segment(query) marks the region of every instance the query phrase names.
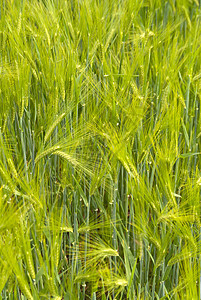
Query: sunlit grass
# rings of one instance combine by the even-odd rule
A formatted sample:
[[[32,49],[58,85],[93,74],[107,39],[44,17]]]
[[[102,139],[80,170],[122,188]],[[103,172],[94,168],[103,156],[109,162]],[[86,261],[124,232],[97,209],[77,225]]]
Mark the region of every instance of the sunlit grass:
[[[81,0],[65,1],[61,0],[5,1],[0,3],[0,250],[0,299],[65,299],[99,299],[103,300],[118,299],[199,299],[201,292],[200,271],[201,241],[200,237],[201,133],[200,103],[201,51],[200,0],[161,1],[157,0],[109,0],[103,1]]]

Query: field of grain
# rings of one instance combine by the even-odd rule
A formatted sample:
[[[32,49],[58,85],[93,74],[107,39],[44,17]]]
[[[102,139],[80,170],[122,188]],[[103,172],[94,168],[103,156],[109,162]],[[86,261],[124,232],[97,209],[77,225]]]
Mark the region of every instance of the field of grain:
[[[201,0],[1,0],[0,5],[0,299],[17,300],[91,300],[145,300],[150,299],[201,300],[201,155]]]

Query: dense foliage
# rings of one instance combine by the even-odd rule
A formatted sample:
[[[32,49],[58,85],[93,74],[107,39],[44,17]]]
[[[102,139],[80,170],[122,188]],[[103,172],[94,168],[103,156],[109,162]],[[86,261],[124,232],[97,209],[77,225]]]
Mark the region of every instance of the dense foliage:
[[[200,205],[201,167],[201,121],[200,110],[201,88],[201,1],[195,0],[66,0],[1,0],[0,9],[0,291],[1,299],[53,299],[57,300],[86,299],[131,299],[200,299],[201,287],[201,239],[200,235],[201,215]]]

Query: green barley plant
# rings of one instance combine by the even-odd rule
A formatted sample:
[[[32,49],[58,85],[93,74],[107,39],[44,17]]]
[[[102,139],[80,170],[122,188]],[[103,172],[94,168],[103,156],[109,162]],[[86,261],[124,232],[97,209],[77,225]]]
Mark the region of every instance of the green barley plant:
[[[93,300],[126,300],[159,299],[182,300],[201,299],[201,211],[200,207],[201,167],[201,119],[200,115],[201,83],[201,0],[195,0],[73,0],[69,1],[59,0],[0,0],[0,299],[14,300],[18,299]]]

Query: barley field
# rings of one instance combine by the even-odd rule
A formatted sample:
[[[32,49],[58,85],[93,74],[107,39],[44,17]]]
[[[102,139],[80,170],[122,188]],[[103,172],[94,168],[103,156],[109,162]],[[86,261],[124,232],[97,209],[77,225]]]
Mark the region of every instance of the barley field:
[[[201,0],[1,0],[0,5],[0,299],[17,300],[86,300],[144,300],[154,299],[201,300],[201,103]]]

